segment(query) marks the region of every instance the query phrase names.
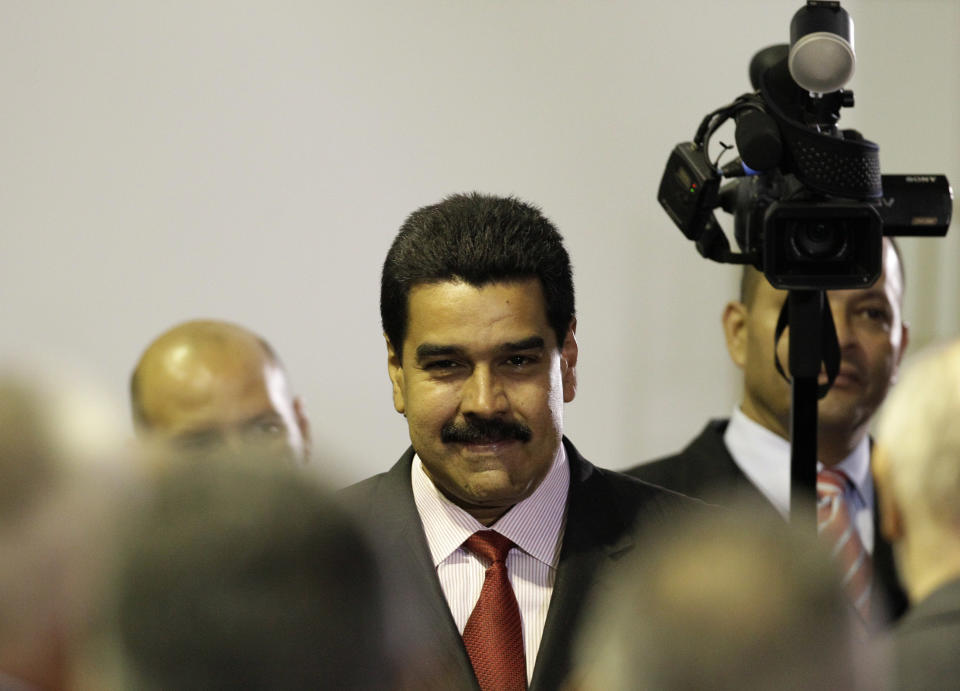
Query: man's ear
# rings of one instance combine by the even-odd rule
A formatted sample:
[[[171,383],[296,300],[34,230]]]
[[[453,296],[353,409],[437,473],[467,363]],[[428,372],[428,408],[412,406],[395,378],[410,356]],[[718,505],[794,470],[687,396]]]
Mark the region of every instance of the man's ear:
[[[301,397],[297,396],[293,398],[293,410],[296,422],[302,437],[304,449],[304,461],[308,460],[311,456],[311,445],[310,426],[309,421],[305,413],[304,405]]]
[[[745,368],[747,347],[747,325],[748,309],[742,302],[732,301],[727,304],[722,315],[722,323],[728,351],[732,361],[741,369]]]
[[[893,499],[881,501],[881,531],[889,543],[894,544],[902,538],[904,532],[902,515],[898,505]]]
[[[573,318],[567,331],[560,352],[560,360],[564,402],[570,402],[575,398],[577,384],[576,367],[578,356],[578,345],[575,337],[576,323],[576,318]]]
[[[393,388],[393,398],[395,409],[400,413],[405,415],[404,388],[404,373],[402,367],[400,354],[397,353],[386,334],[384,334],[388,356],[388,372]]]
[[[875,485],[877,502],[881,520],[880,527],[882,533],[892,545],[903,537],[903,520],[901,510],[895,499],[890,476],[890,463],[884,448],[880,445],[875,445],[872,455],[871,468]]]
[[[904,354],[909,344],[910,336],[910,330],[909,325],[905,320],[901,325],[901,338],[899,351],[897,354],[895,365],[891,378],[891,383],[896,383],[898,377],[900,364]]]

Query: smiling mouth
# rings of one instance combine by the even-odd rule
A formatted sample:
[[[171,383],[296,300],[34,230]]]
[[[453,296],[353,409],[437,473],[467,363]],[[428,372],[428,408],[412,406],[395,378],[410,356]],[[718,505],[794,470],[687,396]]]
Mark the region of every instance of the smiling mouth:
[[[460,442],[461,445],[473,451],[480,452],[495,452],[500,450],[509,445],[520,443],[517,439],[497,439],[492,440],[465,442]]]
[[[856,370],[848,370],[841,368],[832,385],[839,388],[846,388],[858,386],[862,383],[862,379]],[[822,385],[828,381],[825,373],[822,373],[818,379],[818,383]]]

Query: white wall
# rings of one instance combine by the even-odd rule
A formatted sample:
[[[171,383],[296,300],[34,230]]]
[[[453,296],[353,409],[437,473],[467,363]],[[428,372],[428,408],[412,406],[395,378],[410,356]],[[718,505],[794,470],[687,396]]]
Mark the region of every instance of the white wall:
[[[856,123],[868,137],[880,143],[882,170],[890,173],[923,172],[947,173],[956,194],[960,191],[960,40],[960,2],[953,0],[862,0],[857,22],[858,75],[855,83],[857,100]],[[907,239],[901,241],[907,264],[907,294],[905,310],[913,328],[912,353],[933,341],[960,333],[960,202],[954,198],[954,223],[945,240]]]
[[[657,205],[654,194],[672,145],[691,138],[702,115],[748,89],[747,64],[758,48],[788,40],[789,21],[801,0],[674,0],[670,2],[503,0],[141,2],[97,0],[62,4],[2,0],[0,15],[0,359],[23,358],[41,352],[87,364],[121,399],[130,369],[148,340],[175,322],[198,315],[236,320],[264,334],[281,354],[311,413],[320,468],[347,482],[388,467],[408,443],[404,420],[392,410],[377,308],[380,264],[404,215],[451,192],[471,190],[515,194],[540,205],[564,233],[573,258],[578,295],[581,389],[567,409],[567,431],[586,455],[604,466],[624,467],[683,445],[709,416],[727,413],[738,396],[737,377],[726,356],[718,322],[723,303],[735,292],[737,271],[702,260]],[[947,172],[957,184],[960,95],[956,0],[845,1],[857,24],[857,107],[847,119],[880,145],[885,171]],[[911,298],[930,337],[959,331],[956,229],[951,242],[906,248],[925,273],[909,269]],[[952,296],[913,299],[934,283]]]

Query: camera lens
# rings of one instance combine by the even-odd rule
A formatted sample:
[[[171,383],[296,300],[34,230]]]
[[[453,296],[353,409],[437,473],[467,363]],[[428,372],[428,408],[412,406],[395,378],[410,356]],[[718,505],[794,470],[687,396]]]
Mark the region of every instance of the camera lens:
[[[845,223],[827,223],[819,220],[807,223],[794,222],[788,233],[790,246],[795,256],[799,259],[811,261],[835,261],[842,260],[848,252],[849,242],[849,234]]]
[[[805,201],[773,202],[765,213],[763,227],[763,272],[776,288],[830,290],[870,286],[881,273],[883,227],[879,212],[869,203],[851,202]]]

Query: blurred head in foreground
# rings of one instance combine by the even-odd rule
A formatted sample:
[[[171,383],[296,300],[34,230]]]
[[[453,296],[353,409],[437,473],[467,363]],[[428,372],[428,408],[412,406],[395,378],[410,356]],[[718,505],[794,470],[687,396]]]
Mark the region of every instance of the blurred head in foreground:
[[[180,452],[206,456],[212,453],[240,453],[259,448],[271,453],[280,449],[293,459],[304,461],[309,457],[309,430],[300,399],[292,395],[285,371],[273,350],[265,340],[241,326],[221,321],[197,320],[176,325],[147,346],[132,375],[130,386],[132,412],[137,433],[142,439],[170,443]]]
[[[0,688],[77,689],[78,663],[96,624],[115,538],[116,506],[125,488],[123,469],[132,467],[119,453],[123,417],[89,381],[66,375],[26,375],[22,365],[16,372],[0,372],[0,555]]]
[[[155,689],[305,689],[328,688],[375,689],[388,687],[379,576],[372,554],[354,526],[319,487],[295,469],[257,457],[216,459],[204,464],[174,463],[162,470],[142,514],[135,519],[119,573],[117,623],[128,674],[136,688]]]
[[[577,648],[572,688],[583,690],[658,689],[770,690],[828,688],[860,689],[850,624],[836,575],[813,536],[806,540],[781,522],[745,511],[680,522],[662,534],[647,536],[651,546],[610,573],[594,599]]]
[[[882,503],[883,531],[894,545],[898,568],[912,603],[916,604],[945,583],[960,578],[960,423],[960,339],[945,346],[928,352],[911,365],[891,394],[882,411],[877,431],[874,469],[879,497]]]

